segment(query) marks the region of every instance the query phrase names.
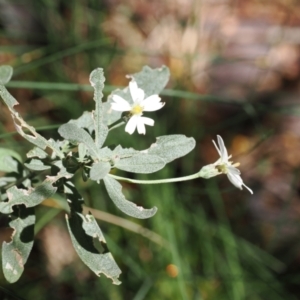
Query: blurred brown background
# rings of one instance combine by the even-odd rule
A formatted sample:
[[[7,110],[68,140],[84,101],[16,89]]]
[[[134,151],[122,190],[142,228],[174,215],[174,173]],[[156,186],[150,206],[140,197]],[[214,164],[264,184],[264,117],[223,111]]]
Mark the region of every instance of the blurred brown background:
[[[24,2],[0,0],[0,64],[11,64],[16,74],[8,87],[20,103],[19,110],[29,123],[40,128],[63,123],[80,116],[83,110],[89,110],[93,108],[92,94],[85,87],[90,71],[99,66],[104,68],[108,87],[128,85],[126,74],[138,72],[145,64],[152,67],[169,66],[171,75],[167,89],[161,96],[167,105],[155,115],[155,128],[148,128],[146,137],[135,135],[129,138],[120,128],[109,142],[142,149],[154,141],[156,136],[179,133],[195,137],[197,145],[193,153],[175,162],[165,170],[146,178],[153,179],[171,176],[184,176],[198,171],[202,166],[217,161],[217,154],[211,141],[218,133],[222,136],[234,162],[240,161],[243,181],[254,190],[254,195],[235,189],[225,176],[159,188],[124,185],[131,200],[159,207],[158,216],[144,222],[132,220],[162,236],[171,244],[169,251],[119,226],[100,222],[111,250],[123,271],[121,287],[114,287],[102,276],[99,280],[80,264],[68,242],[63,223],[63,212],[48,218],[38,235],[34,251],[42,262],[36,263],[34,254],[30,256],[27,268],[20,282],[14,286],[7,286],[3,279],[2,285],[27,299],[48,299],[115,299],[238,299],[300,299],[300,203],[299,199],[300,151],[300,120],[299,116],[300,76],[300,2],[291,0],[260,1],[256,0],[190,0],[72,1],[28,0]],[[1,103],[0,110],[1,147],[18,147],[22,155],[31,146],[18,137],[5,134],[14,130],[9,114]],[[87,205],[129,219],[113,208],[105,195],[102,204],[97,199],[100,189],[90,183],[84,184],[78,180]],[[57,132],[49,127],[42,134],[58,138]],[[41,217],[47,212],[47,206],[40,207]],[[64,87],[50,84],[59,82],[69,84]],[[4,228],[8,219],[3,217],[0,221]]]

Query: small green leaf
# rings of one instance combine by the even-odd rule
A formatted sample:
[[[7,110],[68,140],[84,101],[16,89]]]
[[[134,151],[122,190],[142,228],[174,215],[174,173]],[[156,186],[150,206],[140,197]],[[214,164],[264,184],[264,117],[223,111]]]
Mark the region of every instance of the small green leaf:
[[[29,207],[33,207],[39,204],[44,200],[52,196],[56,192],[57,188],[53,186],[49,179],[47,179],[41,184],[32,190],[18,189],[15,185],[7,190],[8,202],[0,202],[0,212],[5,214],[9,214],[13,212],[13,206],[18,205],[24,204],[27,208]]]
[[[168,163],[176,159],[185,155],[194,149],[196,143],[194,138],[188,138],[183,135],[168,135],[164,136],[158,137],[156,142],[151,145],[149,149],[142,151],[142,152],[159,156],[167,163]]]
[[[85,157],[87,154],[87,150],[86,146],[82,143],[79,143],[78,148],[78,157],[80,162],[83,162]]]
[[[19,217],[9,223],[10,227],[14,229],[14,233],[12,235],[12,241],[8,243],[3,242],[2,247],[2,262],[3,272],[5,277],[8,282],[13,283],[19,279],[22,274],[24,270],[24,266],[32,249],[34,237],[34,231],[35,217],[33,208],[24,208],[23,206],[19,206]]]
[[[12,150],[4,148],[0,148],[0,171],[9,173],[10,172],[18,172],[18,161],[22,161],[22,160],[19,154],[16,152]]]
[[[59,127],[58,131],[61,136],[66,139],[73,143],[83,143],[89,149],[91,153],[90,154],[94,157],[98,157],[98,151],[96,146],[91,136],[83,129],[76,126],[75,124],[68,123]]]
[[[42,171],[47,170],[51,168],[51,166],[47,165],[44,164],[41,160],[37,159],[31,159],[29,163],[24,163],[24,164],[29,170],[36,171]]]
[[[13,74],[13,68],[11,66],[7,65],[4,65],[0,66],[0,84],[3,85],[4,85],[9,82]]]
[[[112,279],[113,283],[117,285],[121,283],[118,278],[121,273],[121,271],[115,261],[108,249],[103,235],[101,230],[93,216],[89,214],[85,216],[78,212],[71,214],[71,218],[66,217],[67,224],[73,245],[77,253],[84,263],[98,276],[102,273],[107,277]]]
[[[165,161],[160,157],[156,155],[142,153],[138,153],[138,154],[132,156],[128,158],[124,158],[119,160],[115,160],[115,164],[114,167],[115,167],[122,170],[135,173],[139,173],[146,174],[155,172],[161,169],[165,166]]]
[[[98,181],[104,178],[110,171],[111,167],[110,163],[106,162],[100,162],[92,165],[90,172],[90,178],[95,181]]]
[[[29,158],[36,157],[41,158],[39,159],[43,159],[47,157],[49,155],[46,152],[41,149],[37,147],[35,147],[29,151],[26,156]]]
[[[133,203],[127,200],[122,193],[122,187],[120,183],[114,179],[109,176],[105,176],[103,180],[104,180],[105,186],[110,197],[116,206],[124,213],[135,218],[144,219],[152,217],[156,212],[158,208],[154,207],[151,209],[144,209],[144,208]]]
[[[139,88],[143,89],[145,93],[145,97],[147,97],[155,94],[159,94],[164,88],[169,80],[170,74],[169,70],[165,65],[160,68],[153,69],[148,66],[144,66],[142,70],[138,73],[129,76],[132,78],[136,81]]]

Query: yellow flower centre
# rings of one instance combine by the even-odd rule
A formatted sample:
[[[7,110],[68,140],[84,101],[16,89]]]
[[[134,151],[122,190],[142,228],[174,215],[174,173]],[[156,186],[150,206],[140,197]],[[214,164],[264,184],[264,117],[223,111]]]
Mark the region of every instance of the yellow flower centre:
[[[143,107],[138,104],[136,105],[132,108],[130,112],[131,112],[132,115],[141,115],[143,111]]]
[[[225,164],[220,164],[222,165],[217,165],[216,168],[218,171],[219,172],[225,174],[227,174],[228,170],[227,172],[227,165]]]
[[[232,164],[232,162],[228,162],[229,164],[224,163],[224,164],[217,165],[216,168],[218,171],[219,172],[225,174],[229,173],[228,172],[228,165],[232,165],[233,167],[237,167],[241,164],[239,162]]]

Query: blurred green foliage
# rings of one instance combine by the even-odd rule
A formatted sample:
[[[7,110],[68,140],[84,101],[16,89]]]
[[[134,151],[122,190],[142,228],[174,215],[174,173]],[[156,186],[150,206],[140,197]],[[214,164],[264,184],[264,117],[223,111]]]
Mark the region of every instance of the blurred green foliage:
[[[299,240],[293,239],[285,241],[282,237],[282,226],[288,222],[299,233],[299,219],[289,221],[288,215],[283,215],[277,229],[257,221],[249,203],[260,200],[264,190],[261,181],[245,181],[254,191],[253,199],[246,191],[235,190],[225,176],[211,179],[157,186],[142,186],[123,184],[129,199],[146,207],[158,206],[158,213],[150,220],[135,220],[122,215],[109,200],[103,188],[91,182],[84,183],[78,175],[77,183],[88,207],[107,212],[120,217],[114,224],[113,218],[103,221],[99,216],[99,222],[108,244],[123,273],[120,278],[122,285],[116,287],[104,276],[97,278],[71,253],[64,252],[69,249],[63,237],[65,231],[63,211],[59,207],[60,199],[53,199],[38,208],[37,239],[20,281],[9,286],[0,275],[0,299],[78,299],[82,300],[105,299],[144,299],[263,300],[291,300],[300,298],[299,279]],[[87,88],[89,71],[97,67],[104,68],[108,85],[126,85],[125,73],[137,72],[146,61],[141,61],[139,50],[131,52],[130,69],[120,64],[120,57],[125,56],[126,48],[102,30],[102,24],[111,13],[113,1],[69,1],[29,0],[22,4],[12,1],[1,1],[0,62],[13,65],[15,72],[13,80],[8,87],[21,104],[20,109],[28,122],[38,128],[45,137],[58,137],[56,127],[70,119],[79,117],[84,110],[91,110],[93,106],[91,89]],[[198,143],[194,152],[152,175],[139,176],[139,179],[153,179],[187,175],[196,172],[206,163],[214,162],[217,156],[210,141],[218,133],[223,135],[226,143],[238,134],[256,136],[256,143],[243,154],[251,156],[258,147],[275,136],[282,118],[292,115],[299,116],[298,103],[282,106],[274,104],[269,99],[286,97],[285,91],[261,95],[262,99],[250,91],[247,99],[252,101],[235,101],[227,96],[199,95],[196,90],[188,94],[189,78],[175,79],[175,73],[170,88],[161,95],[166,103],[165,109],[157,112],[154,128],[147,128],[147,136],[128,136],[121,127],[115,130],[119,141],[124,147],[133,146],[141,150],[154,141],[156,136],[179,133],[194,137]],[[27,142],[10,133],[14,130],[4,106],[0,103],[0,126],[1,146],[17,150],[22,154],[31,147]],[[137,234],[125,228],[122,219],[131,221],[158,234],[162,239],[151,241],[151,232],[147,234],[137,230]],[[256,167],[263,175],[272,163],[272,157],[266,153],[256,161]],[[291,197],[297,193],[299,178],[299,166],[291,175]],[[9,232],[5,231],[8,219],[0,216],[2,240],[9,240]],[[132,13],[132,19],[138,27],[139,19],[124,4],[122,13]],[[244,175],[251,170],[241,166]],[[112,145],[116,142],[111,137],[107,143]],[[172,58],[166,57],[164,63],[168,64]],[[291,202],[286,199],[286,212]],[[206,158],[209,151],[210,161]]]

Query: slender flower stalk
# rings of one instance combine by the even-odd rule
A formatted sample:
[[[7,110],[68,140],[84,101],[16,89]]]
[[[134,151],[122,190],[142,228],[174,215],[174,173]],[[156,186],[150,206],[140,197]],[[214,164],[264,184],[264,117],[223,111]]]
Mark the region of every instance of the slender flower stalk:
[[[140,180],[132,179],[124,177],[117,176],[117,175],[109,174],[107,175],[117,180],[119,180],[132,183],[141,184],[161,184],[165,183],[178,182],[192,180],[197,178],[202,177],[199,171],[197,173],[190,175],[182,177],[175,178],[171,178],[155,180]]]
[[[222,138],[218,134],[217,138],[219,147],[217,145],[213,140],[213,142],[220,156],[220,157],[215,163],[204,166],[200,171],[194,174],[182,177],[175,178],[171,178],[155,180],[139,180],[122,177],[111,174],[109,176],[117,180],[133,183],[140,184],[161,184],[166,183],[186,181],[196,179],[201,177],[206,179],[222,174],[226,174],[231,183],[235,186],[241,190],[243,185],[247,188],[252,195],[253,191],[243,183],[243,181],[240,176],[241,172],[235,167],[239,166],[239,162],[234,164],[230,161],[231,155],[229,157],[225,146]]]
[[[145,99],[145,94],[143,90],[139,88],[136,82],[133,79],[129,84],[129,89],[133,102],[131,105],[128,101],[117,95],[113,95],[112,98],[114,102],[112,103],[111,108],[114,110],[123,112],[128,111],[130,112],[130,118],[125,127],[125,131],[131,134],[135,131],[136,127],[139,134],[146,134],[145,124],[150,126],[154,126],[154,120],[150,118],[144,117],[142,116],[144,111],[155,111],[160,109],[166,104],[161,102],[161,98],[156,94],[150,96]]]
[[[217,174],[215,175],[222,174],[226,174],[229,180],[233,185],[242,190],[242,186],[246,187],[251,194],[253,194],[253,191],[243,183],[243,181],[240,175],[242,173],[236,168],[241,164],[239,163],[233,163],[230,161],[231,155],[228,156],[228,153],[226,147],[225,147],[223,139],[218,134],[217,138],[219,147],[213,140],[214,145],[220,156],[220,158],[213,164],[212,165],[217,172]]]

